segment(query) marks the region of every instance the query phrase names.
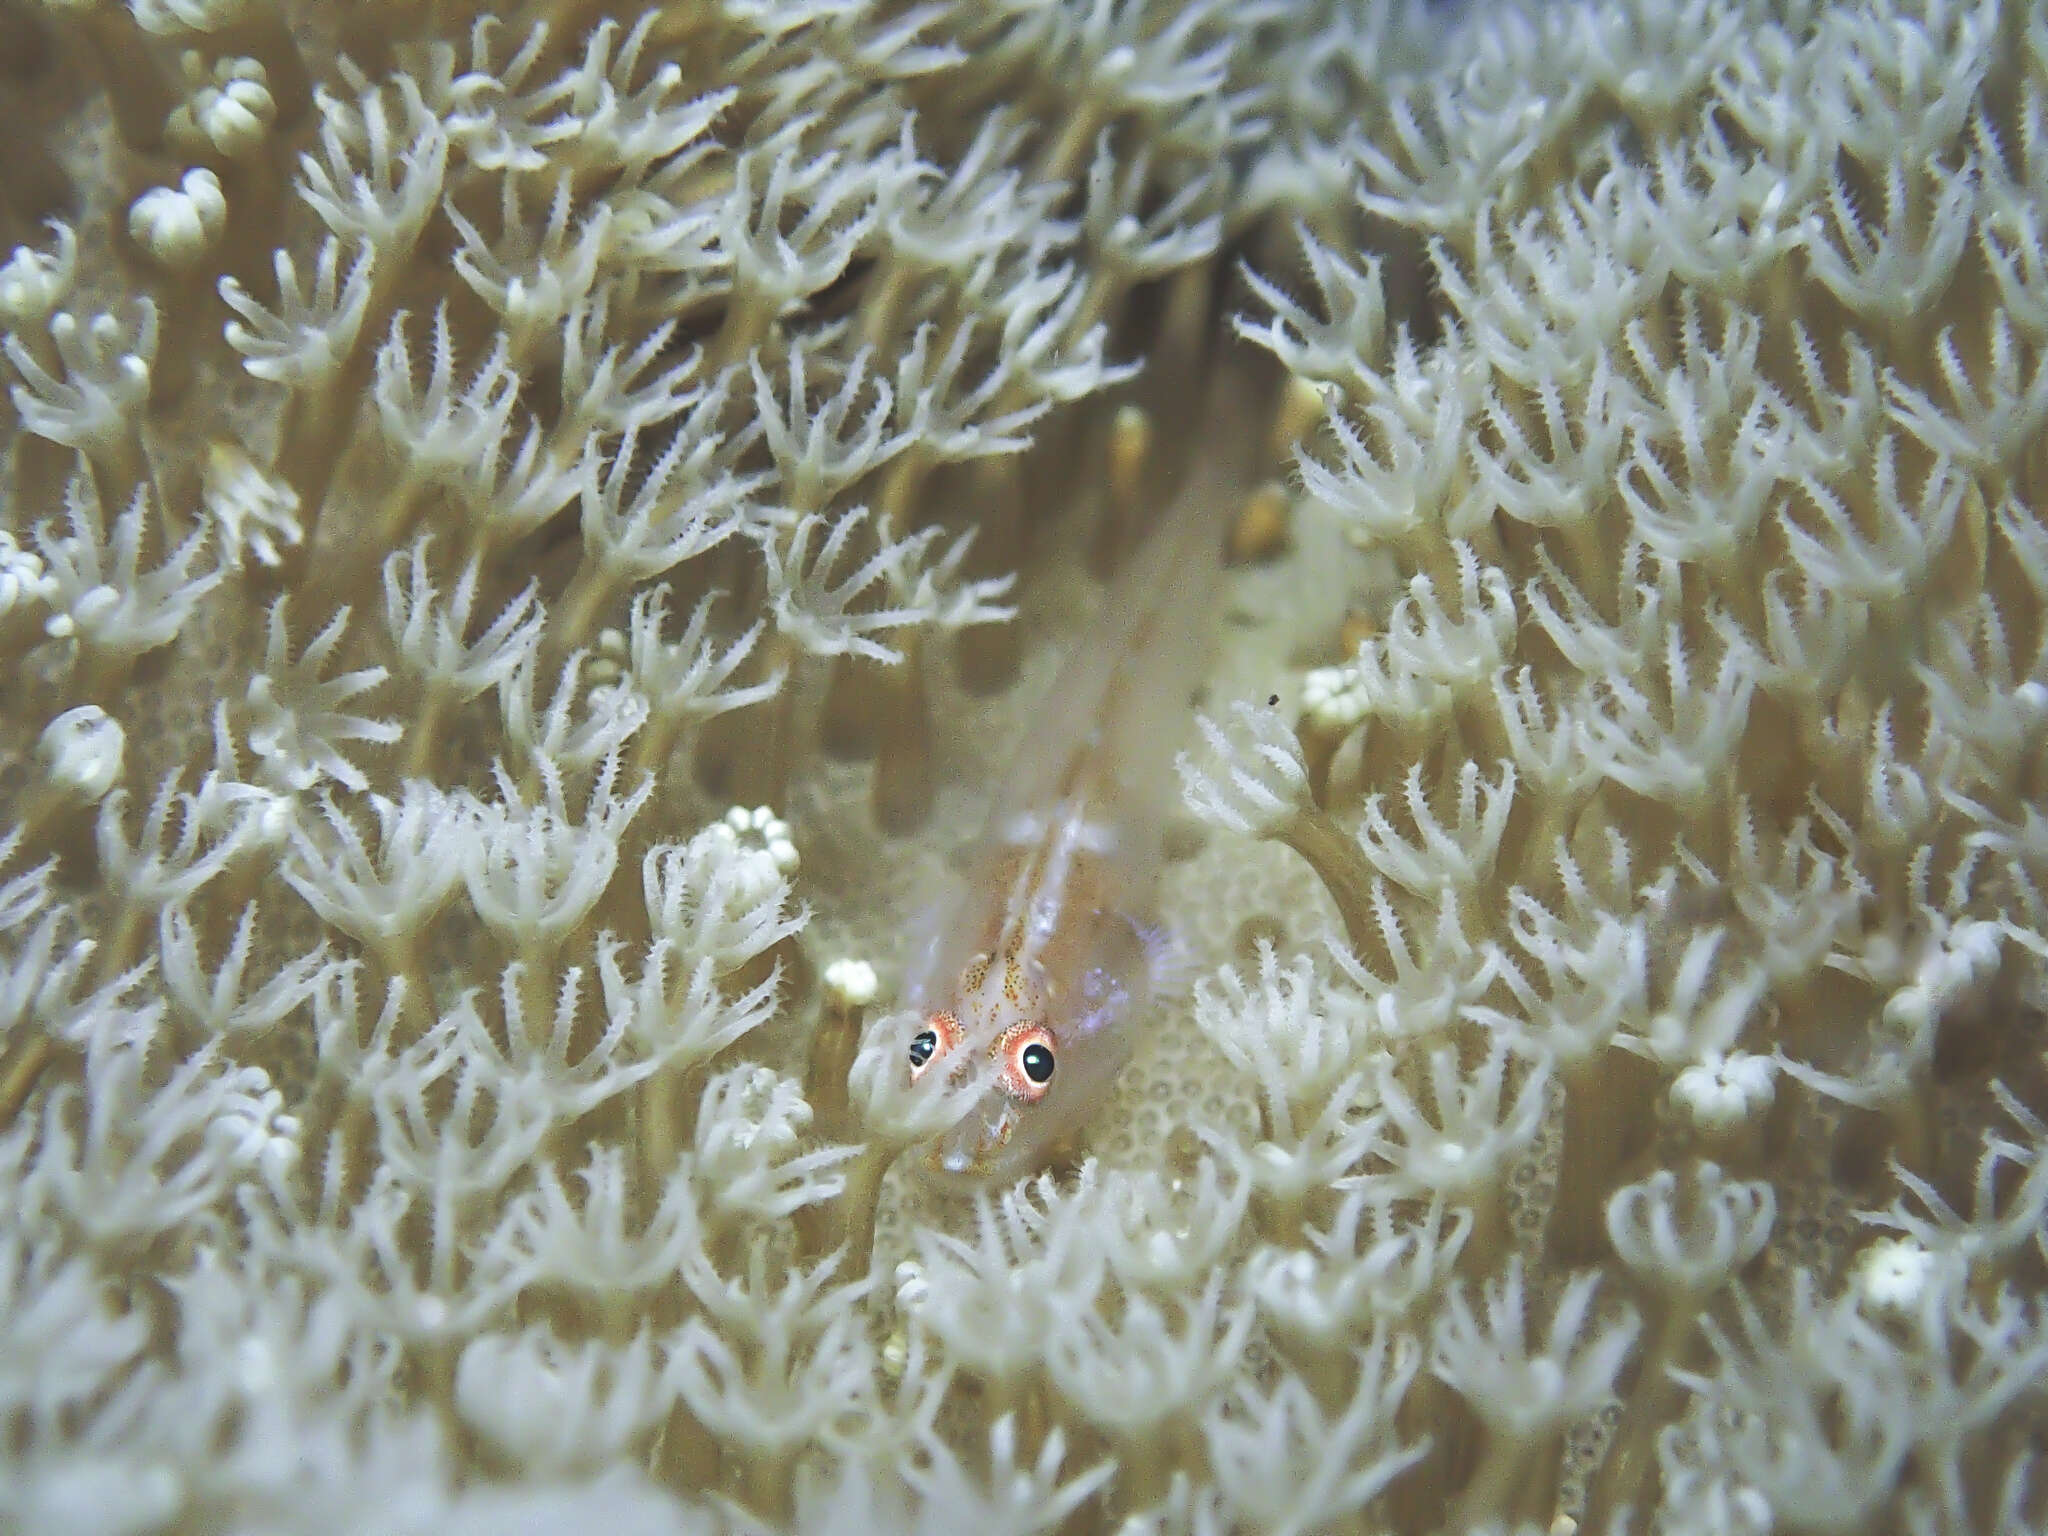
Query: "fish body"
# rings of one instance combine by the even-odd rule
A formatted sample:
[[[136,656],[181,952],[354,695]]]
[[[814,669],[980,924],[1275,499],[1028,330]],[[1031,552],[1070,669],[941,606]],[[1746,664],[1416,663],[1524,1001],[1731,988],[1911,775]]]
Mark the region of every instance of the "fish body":
[[[1024,745],[1000,789],[964,886],[941,915],[907,981],[908,1000],[921,1016],[906,1053],[911,1077],[938,1070],[983,1084],[966,1116],[922,1150],[926,1167],[940,1176],[984,1181],[1008,1178],[1032,1169],[1101,1102],[1132,1048],[1165,948],[1154,912],[1163,830],[1177,782],[1170,768],[1207,662],[1220,589],[1222,516],[1235,488],[1206,478],[1184,490],[1106,593],[1104,607],[1037,706]]]

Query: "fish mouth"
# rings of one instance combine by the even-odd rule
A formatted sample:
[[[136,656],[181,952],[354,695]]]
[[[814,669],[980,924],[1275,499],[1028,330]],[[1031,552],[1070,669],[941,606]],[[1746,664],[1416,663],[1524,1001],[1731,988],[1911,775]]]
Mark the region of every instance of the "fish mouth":
[[[1001,1092],[989,1094],[957,1124],[931,1143],[923,1160],[930,1172],[950,1180],[977,1180],[990,1178],[1019,1125],[1016,1109]]]

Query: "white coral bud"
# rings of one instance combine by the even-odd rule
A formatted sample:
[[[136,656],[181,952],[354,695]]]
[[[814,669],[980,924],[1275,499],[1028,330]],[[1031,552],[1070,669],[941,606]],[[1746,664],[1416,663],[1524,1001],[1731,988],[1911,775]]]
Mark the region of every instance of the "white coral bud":
[[[1045,1434],[1034,1458],[1013,1414],[1004,1413],[988,1429],[987,1475],[970,1472],[940,1429],[919,1427],[915,1451],[906,1451],[899,1463],[903,1480],[915,1492],[922,1516],[907,1511],[880,1520],[854,1513],[843,1528],[847,1530],[907,1529],[941,1509],[958,1529],[994,1533],[1050,1532],[1072,1523],[1076,1511],[1113,1477],[1117,1462],[1105,1459],[1060,1481],[1067,1450],[1064,1432],[1056,1425]],[[822,1530],[833,1521],[812,1516],[799,1492],[799,1521],[803,1528]],[[836,1499],[832,1517],[849,1513]]]
[[[550,1281],[585,1292],[614,1296],[649,1291],[672,1283],[685,1258],[700,1245],[698,1193],[690,1178],[664,1179],[650,1212],[639,1202],[637,1183],[629,1187],[622,1149],[600,1143],[590,1146],[585,1164],[574,1175],[581,1192],[574,1196],[552,1162],[538,1165],[533,1186],[510,1200],[486,1245],[531,1280]]]
[[[216,67],[216,84],[197,93],[191,104],[194,124],[207,141],[222,154],[236,158],[250,155],[264,144],[278,111],[261,64],[253,58],[239,57],[219,61]]]
[[[1885,1237],[1869,1245],[1857,1258],[1851,1274],[1851,1289],[1859,1304],[1866,1310],[1882,1314],[1911,1314],[1919,1309],[1936,1279],[1938,1261],[1935,1254],[1910,1236]]]
[[[1667,627],[1662,666],[1667,703],[1661,704],[1634,681],[1615,673],[1589,682],[1576,717],[1581,750],[1606,778],[1646,798],[1696,810],[1720,790],[1742,735],[1761,666],[1753,648],[1735,625],[1715,624],[1723,645],[1711,685],[1695,684],[1683,626],[1674,622]]]
[[[1468,1071],[1461,1064],[1455,1048],[1433,1050],[1427,1059],[1433,1118],[1423,1112],[1421,1096],[1409,1094],[1390,1055],[1375,1062],[1379,1107],[1395,1137],[1383,1137],[1374,1151],[1389,1166],[1394,1183],[1419,1195],[1463,1195],[1486,1190],[1502,1176],[1510,1162],[1534,1141],[1541,1124],[1553,1065],[1548,1055],[1521,1056],[1508,1033],[1496,1033],[1486,1056]],[[1510,1092],[1510,1062],[1520,1060],[1517,1086]]]
[[[180,271],[192,268],[217,245],[225,226],[228,204],[216,174],[202,166],[187,170],[176,187],[154,187],[142,193],[129,208],[128,233],[144,251],[161,266]]]
[[[922,623],[950,629],[1009,617],[1010,610],[991,604],[1008,582],[971,582],[952,592],[941,588],[956,573],[967,546],[958,539],[934,561],[925,559],[939,537],[939,529],[927,528],[896,541],[887,516],[876,519],[871,540],[875,549],[863,559],[853,544],[868,516],[868,508],[856,506],[835,517],[810,513],[781,533],[761,530],[761,546],[775,619],[781,633],[815,655],[860,655],[889,665],[903,661],[903,652],[879,637]]]
[[[420,96],[417,83],[409,76],[397,77],[401,123],[394,125],[384,95],[367,93],[354,105],[323,90],[315,95],[321,118],[321,158],[302,154],[299,193],[337,236],[357,236],[383,254],[401,258],[410,252],[427,220],[439,204],[449,145],[448,133]]]
[[[1237,334],[1272,352],[1295,378],[1340,386],[1348,382],[1363,358],[1380,355],[1385,335],[1386,307],[1379,257],[1369,257],[1355,266],[1342,252],[1319,241],[1305,223],[1296,224],[1295,238],[1319,303],[1313,308],[1296,300],[1285,289],[1248,267],[1245,280],[1271,316],[1236,315],[1232,323]]]
[[[280,873],[321,919],[375,949],[395,946],[430,923],[460,877],[466,851],[476,836],[476,810],[469,796],[442,790],[420,778],[408,778],[398,800],[368,797],[379,826],[373,853],[354,824],[328,799],[321,806],[325,825],[291,826],[290,847]]]
[[[201,923],[184,903],[173,903],[159,914],[158,970],[164,990],[185,1023],[206,1034],[255,1034],[272,1028],[325,988],[332,968],[325,941],[288,961],[260,985],[245,990],[244,983],[253,944],[256,906],[246,906],[224,950],[212,961],[201,953]]]
[[[11,533],[0,531],[0,620],[30,604],[50,602],[57,594],[57,583],[48,573],[44,562],[33,552],[22,549]]]
[[[1225,1138],[1213,1132],[1197,1132],[1220,1156],[1237,1161],[1248,1171],[1259,1198],[1281,1209],[1295,1209],[1321,1189],[1349,1175],[1378,1145],[1386,1120],[1371,1104],[1363,1073],[1354,1073],[1336,1086],[1313,1119],[1303,1112],[1298,1123],[1272,1127],[1276,1139],[1261,1139],[1247,1149],[1238,1137]]]
[[[1329,1266],[1310,1251],[1262,1245],[1246,1261],[1245,1282],[1269,1328],[1289,1337],[1311,1341],[1319,1348],[1327,1348],[1347,1335],[1352,1319],[1350,1288],[1344,1282],[1351,1265]]]
[[[788,669],[779,665],[756,683],[734,683],[765,631],[765,620],[758,620],[737,638],[725,641],[711,631],[711,613],[722,592],[710,592],[695,605],[681,635],[673,642],[663,638],[670,588],[666,583],[637,593],[632,602],[627,634],[607,630],[598,639],[604,661],[623,653],[623,671],[618,682],[606,680],[604,686],[625,686],[643,697],[654,716],[666,725],[707,718],[770,699],[780,690]]]
[[[1476,1222],[1469,1208],[1448,1212],[1442,1198],[1432,1199],[1426,1213],[1408,1222],[1399,1218],[1410,1208],[1367,1188],[1347,1190],[1327,1230],[1307,1229],[1308,1248],[1258,1247],[1245,1262],[1245,1282],[1269,1328],[1302,1349],[1320,1353],[1338,1348],[1373,1321],[1389,1321],[1409,1313],[1440,1293]]]
[[[537,695],[541,665],[537,652],[529,655],[497,689],[506,739],[532,761],[552,763],[564,769],[589,769],[608,758],[646,722],[649,712],[648,700],[633,690],[616,687],[583,689],[581,673],[589,653],[578,649],[561,664],[552,696],[543,701]]]
[[[621,433],[643,429],[682,414],[691,404],[701,354],[691,350],[665,368],[660,365],[674,356],[675,320],[668,320],[637,336],[630,347],[611,338],[609,289],[602,284],[573,307],[561,327],[560,396],[564,413],[560,426],[566,440],[575,441],[590,432]]]
[[[201,55],[194,51],[184,54],[181,65],[196,88],[190,98],[173,113],[168,128],[174,141],[196,150],[203,147],[234,160],[251,156],[266,143],[278,111],[262,62],[247,56],[232,56],[216,60],[209,75]]]
[[[1240,1166],[1226,1177],[1221,1160],[1205,1156],[1191,1173],[1169,1175],[1157,1170],[1100,1170],[1091,1162],[1083,1166],[1075,1198],[1056,1208],[1058,1218],[1073,1226],[1072,1241],[1098,1250],[1118,1283],[1163,1296],[1182,1295],[1224,1262],[1235,1245],[1249,1201],[1250,1181]]]
[[[573,178],[565,171],[559,174],[545,218],[529,215],[523,206],[522,181],[508,176],[501,181],[501,239],[495,247],[452,203],[443,208],[464,242],[452,259],[457,273],[506,325],[522,347],[534,337],[548,334],[590,294],[604,255],[611,213],[609,204],[599,201],[571,235],[569,220],[573,203]]]
[[[248,823],[216,833],[202,825],[196,795],[180,792],[178,771],[163,780],[131,842],[123,824],[128,797],[126,789],[112,789],[101,802],[95,828],[101,876],[107,887],[138,910],[163,907],[189,897],[213,879],[253,843],[256,828]]]
[[[734,160],[730,187],[714,216],[720,246],[730,254],[735,286],[763,316],[778,316],[799,298],[825,289],[838,279],[872,227],[877,208],[876,186],[884,168],[847,162],[837,150],[820,151],[799,141],[805,124],[749,149]]]
[[[1185,184],[1157,199],[1149,155],[1142,149],[1127,157],[1119,156],[1111,134],[1100,134],[1087,176],[1082,229],[1090,253],[1103,268],[1125,281],[1159,277],[1212,255],[1221,240],[1222,218],[1214,210],[1224,189],[1213,166],[1189,174]]]
[[[38,742],[39,752],[51,781],[88,802],[100,801],[122,777],[125,737],[121,724],[96,705],[84,705],[62,712],[45,727]]]
[[[1681,956],[1664,1001],[1643,1025],[1643,1039],[1651,1055],[1670,1062],[1703,1059],[1727,1050],[1741,1034],[1748,1018],[1768,990],[1769,976],[1763,967],[1749,960],[1717,965],[1717,957],[1727,931],[1718,926],[1694,932]],[[1721,990],[1711,997],[1705,992],[1710,982],[1719,982]]]
[[[1081,1417],[1114,1436],[1141,1440],[1197,1407],[1238,1371],[1253,1319],[1252,1305],[1240,1298],[1225,1299],[1225,1271],[1217,1269],[1199,1293],[1189,1290],[1163,1305],[1140,1292],[1124,1291],[1119,1305],[1051,1308],[1042,1345],[1046,1373],[1055,1391]]]
[[[405,326],[410,314],[402,310],[393,316],[388,336],[377,350],[372,394],[386,438],[405,461],[408,475],[420,483],[461,480],[475,463],[494,461],[516,405],[520,384],[506,333],[499,332],[465,384],[458,383],[454,339],[445,302],[435,310],[425,377],[417,376]]]
[[[1760,1115],[1773,1102],[1775,1068],[1771,1058],[1743,1053],[1715,1055],[1684,1068],[1674,1080],[1670,1092],[1671,1101],[1699,1128],[1710,1131],[1724,1131]]]
[[[873,966],[865,961],[842,956],[828,963],[823,972],[822,984],[828,999],[841,1010],[866,1007],[873,1002],[878,992],[878,978]]]
[[[397,652],[429,690],[465,700],[490,688],[503,686],[538,646],[544,616],[531,582],[474,639],[468,638],[482,566],[474,556],[466,563],[447,594],[437,592],[428,556],[431,540],[423,535],[410,548],[387,557],[383,571],[386,624]]]
[[[761,870],[755,885],[765,887],[777,876],[785,878],[794,874],[800,863],[798,851],[790,838],[788,825],[767,806],[748,807],[729,807],[721,825],[732,832],[732,841],[747,851],[747,868]],[[774,876],[766,874],[767,866],[773,866]],[[758,859],[764,855],[768,865],[760,865]]]
[[[1358,1382],[1347,1405],[1331,1417],[1300,1375],[1286,1374],[1269,1397],[1245,1380],[1236,1383],[1229,1399],[1213,1404],[1203,1417],[1203,1431],[1216,1477],[1235,1511],[1253,1528],[1285,1536],[1339,1526],[1429,1452],[1428,1436],[1409,1444],[1398,1441],[1396,1416],[1419,1365],[1420,1351],[1413,1337],[1375,1330],[1369,1345],[1354,1351]]]
[[[786,400],[778,392],[757,351],[748,359],[753,382],[756,418],[761,424],[766,446],[777,467],[783,496],[795,508],[807,510],[823,507],[860,478],[890,461],[911,442],[908,433],[888,431],[895,395],[886,379],[871,371],[872,349],[863,348],[841,367],[828,371],[816,403],[809,398],[806,350],[800,340],[792,342],[782,370],[786,376]]]
[[[1028,400],[1014,409],[998,409],[1016,399],[1011,387],[1016,375],[1007,356],[994,359],[978,380],[970,384],[960,376],[971,371],[970,357],[978,358],[976,327],[971,319],[962,319],[937,358],[931,357],[934,323],[921,323],[897,364],[896,397],[899,414],[909,417],[904,433],[916,443],[919,454],[935,460],[957,460],[1023,451],[1033,441],[1026,429],[1051,409],[1049,400]]]
[[[722,424],[733,375],[729,370],[697,395],[688,414],[676,423],[630,429],[603,454],[593,448],[585,455],[593,467],[580,486],[580,519],[585,546],[578,584],[563,601],[572,632],[579,632],[613,590],[630,582],[662,574],[755,527],[759,514],[750,495],[769,478],[765,471],[739,472],[735,464],[759,434],[753,425],[729,433]],[[642,438],[666,440],[658,455]]]
[[[1478,762],[1467,760],[1459,772],[1454,819],[1447,823],[1436,815],[1423,788],[1421,764],[1412,765],[1404,783],[1403,799],[1416,835],[1412,840],[1399,831],[1383,810],[1383,796],[1377,793],[1368,796],[1358,839],[1368,861],[1387,879],[1423,899],[1435,900],[1448,891],[1463,896],[1490,876],[1514,798],[1515,772],[1512,763],[1502,761],[1498,781],[1483,780]]]
[[[101,1031],[87,1044],[87,1071],[80,1083],[63,1085],[49,1097],[42,1129],[46,1142],[35,1170],[41,1197],[94,1245],[123,1248],[205,1221],[223,1197],[252,1170],[266,1178],[281,1177],[295,1156],[297,1123],[277,1113],[282,1099],[260,1068],[223,1069],[211,1045],[189,1056],[158,1083],[146,1067],[155,1019],[103,1006]]]
[[[233,1165],[254,1170],[270,1189],[282,1195],[285,1179],[298,1162],[300,1123],[297,1117],[283,1112],[283,1096],[260,1067],[237,1068],[224,1079],[223,1107],[206,1128],[206,1141]]]
[[[744,1274],[727,1278],[702,1259],[684,1261],[684,1278],[706,1307],[670,1336],[666,1381],[701,1426],[737,1454],[784,1463],[800,1448],[838,1439],[874,1400],[876,1359],[856,1306],[869,1289],[868,1280],[834,1283],[835,1257],[804,1270],[777,1263],[778,1285],[770,1281],[769,1234],[760,1232],[747,1247]]]
[[[1335,735],[1347,732],[1364,720],[1370,710],[1371,696],[1356,666],[1344,665],[1309,670],[1303,678],[1301,701],[1303,714],[1323,733]]]
[[[132,1532],[169,1528],[189,1509],[187,1485],[177,1470],[163,1462],[84,1452],[65,1456],[46,1454],[31,1458],[10,1478],[11,1485],[1,1494],[10,1523],[24,1530]]]
[[[1509,582],[1502,569],[1484,564],[1471,546],[1460,539],[1451,545],[1459,566],[1457,616],[1453,618],[1435,582],[1424,573],[1411,578],[1407,594],[1395,604],[1383,632],[1363,645],[1356,665],[1377,700],[1385,693],[1397,714],[1408,712],[1400,702],[1410,694],[1430,701],[1485,684],[1501,666],[1513,641],[1519,615]]]

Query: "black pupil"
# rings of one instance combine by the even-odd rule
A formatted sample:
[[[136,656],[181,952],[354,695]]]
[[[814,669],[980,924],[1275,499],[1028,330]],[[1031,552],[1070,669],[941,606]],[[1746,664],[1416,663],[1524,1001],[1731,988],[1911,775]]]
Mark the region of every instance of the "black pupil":
[[[1042,1043],[1035,1042],[1026,1046],[1021,1054],[1020,1063],[1025,1074],[1032,1082],[1042,1084],[1050,1080],[1054,1069],[1054,1057],[1052,1051]]]
[[[915,1066],[921,1067],[929,1061],[936,1049],[937,1039],[935,1031],[927,1029],[914,1036],[909,1045],[910,1062]]]

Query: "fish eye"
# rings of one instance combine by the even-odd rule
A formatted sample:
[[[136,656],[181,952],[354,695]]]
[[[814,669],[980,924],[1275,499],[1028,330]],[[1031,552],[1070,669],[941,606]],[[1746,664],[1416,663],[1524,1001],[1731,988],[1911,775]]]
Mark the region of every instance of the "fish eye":
[[[1053,1037],[1043,1026],[1032,1025],[1012,1030],[998,1044],[1003,1085],[1011,1095],[1026,1102],[1035,1102],[1047,1092],[1054,1073],[1056,1059]]]
[[[911,1078],[916,1081],[933,1061],[950,1050],[959,1039],[960,1030],[956,1017],[947,1011],[929,1015],[925,1027],[912,1036],[908,1044]]]

